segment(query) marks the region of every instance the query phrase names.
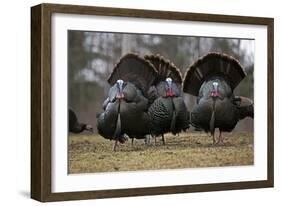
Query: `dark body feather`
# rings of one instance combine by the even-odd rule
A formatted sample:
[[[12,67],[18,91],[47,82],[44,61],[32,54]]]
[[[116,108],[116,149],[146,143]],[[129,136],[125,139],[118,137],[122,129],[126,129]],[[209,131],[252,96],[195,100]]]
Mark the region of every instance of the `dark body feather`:
[[[151,123],[152,133],[157,136],[169,132],[173,132],[171,133],[176,134],[180,132],[189,128],[188,112],[184,103],[182,97],[173,97],[175,98],[169,97],[158,97],[150,107],[149,110],[149,115],[151,119]]]

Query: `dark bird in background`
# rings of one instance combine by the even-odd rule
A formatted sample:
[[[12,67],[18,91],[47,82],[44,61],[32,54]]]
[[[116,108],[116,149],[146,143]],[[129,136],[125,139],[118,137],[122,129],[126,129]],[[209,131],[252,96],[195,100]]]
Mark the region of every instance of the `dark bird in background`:
[[[150,134],[149,118],[147,113],[149,104],[147,96],[148,90],[154,81],[157,74],[157,72],[152,64],[135,54],[129,53],[121,58],[114,68],[108,79],[108,83],[112,86],[109,91],[107,99],[104,101],[103,106],[104,112],[98,115],[97,116],[97,128],[100,135],[107,139],[114,140],[115,142],[113,148],[114,152],[118,142],[124,143],[126,139],[125,135],[132,139],[132,145],[134,138],[140,139],[145,138],[145,135]]]
[[[240,96],[235,96],[233,102],[234,100],[234,103],[237,107],[239,110],[239,118],[240,120],[245,118],[248,117],[254,118],[254,104],[252,100],[248,98]]]
[[[78,122],[77,116],[76,115],[72,109],[68,109],[68,117],[69,123],[68,128],[69,126],[69,132],[76,133],[80,133],[84,131],[84,130],[88,131],[93,132],[93,129],[91,125],[83,123]]]
[[[159,55],[150,55],[143,57],[147,60],[152,63],[157,71],[157,76],[149,90],[149,96],[150,106],[148,111],[151,122],[151,132],[154,137],[156,142],[156,136],[162,135],[163,144],[165,144],[164,135],[165,133],[170,132],[176,134],[189,128],[189,114],[185,105],[182,95],[181,87],[182,81],[180,70],[171,62],[163,57]]]
[[[254,117],[254,110],[253,101],[245,97],[234,96],[233,92],[239,83],[246,77],[246,73],[238,61],[234,58],[228,55],[220,53],[208,53],[208,54],[200,58],[190,66],[186,72],[183,85],[183,91],[192,95],[197,96],[197,105],[195,105],[191,112],[190,123],[196,127],[204,129],[206,132],[210,132],[213,137],[213,143],[220,143],[223,141],[221,133],[224,132],[231,132],[235,127],[238,121],[246,117]],[[215,135],[215,128],[219,128],[220,133],[218,141],[216,142]]]

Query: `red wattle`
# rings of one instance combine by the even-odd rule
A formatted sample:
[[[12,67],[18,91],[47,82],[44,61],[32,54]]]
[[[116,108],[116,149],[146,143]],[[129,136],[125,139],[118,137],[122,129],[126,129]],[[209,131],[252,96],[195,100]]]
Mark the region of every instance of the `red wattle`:
[[[167,97],[171,97],[175,96],[174,91],[173,93],[172,89],[168,89],[167,93],[166,94]]]
[[[220,94],[216,91],[212,91],[210,96],[213,97],[218,97],[219,95]]]
[[[117,99],[123,99],[124,98],[124,94],[123,93],[119,93],[119,91],[116,96]]]

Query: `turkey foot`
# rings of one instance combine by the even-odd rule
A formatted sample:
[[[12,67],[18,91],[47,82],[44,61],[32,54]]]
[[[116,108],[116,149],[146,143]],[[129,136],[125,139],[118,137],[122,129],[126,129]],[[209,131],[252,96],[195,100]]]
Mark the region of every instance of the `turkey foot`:
[[[151,136],[149,136],[147,135],[144,140],[145,145],[149,146],[151,144],[150,140],[151,142]]]
[[[223,145],[224,143],[223,142],[224,138],[222,137],[222,133],[220,130],[219,138],[217,142],[215,143],[218,145]]]
[[[222,133],[223,132],[219,131],[220,132],[219,136],[218,143],[223,143],[223,140]]]

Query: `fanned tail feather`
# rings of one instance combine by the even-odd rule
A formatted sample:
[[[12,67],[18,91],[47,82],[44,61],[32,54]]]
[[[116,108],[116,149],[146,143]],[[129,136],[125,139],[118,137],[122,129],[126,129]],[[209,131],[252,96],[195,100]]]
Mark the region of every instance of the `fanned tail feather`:
[[[156,78],[157,72],[153,65],[148,61],[140,57],[136,54],[130,53],[128,53],[120,59],[120,60],[115,66],[113,70],[108,79],[108,83],[113,86],[119,78],[126,82],[130,82],[132,83],[140,89],[145,94],[146,94],[149,88]]]
[[[161,81],[163,81],[168,77],[172,78],[174,82],[180,86],[181,86],[182,82],[182,78],[180,70],[169,60],[158,54],[156,55],[147,55],[143,57],[152,64],[153,64],[155,68],[158,72],[158,75],[156,79],[155,80],[154,84],[156,84]]]
[[[215,75],[219,75],[223,76],[225,80],[229,83],[229,84],[233,91],[239,83],[245,78],[246,74],[245,70],[241,65],[238,60],[231,56],[226,54],[220,53],[211,52],[195,61],[187,70],[185,74],[183,85],[183,91],[192,95],[197,96],[200,88],[204,81],[209,78]]]

